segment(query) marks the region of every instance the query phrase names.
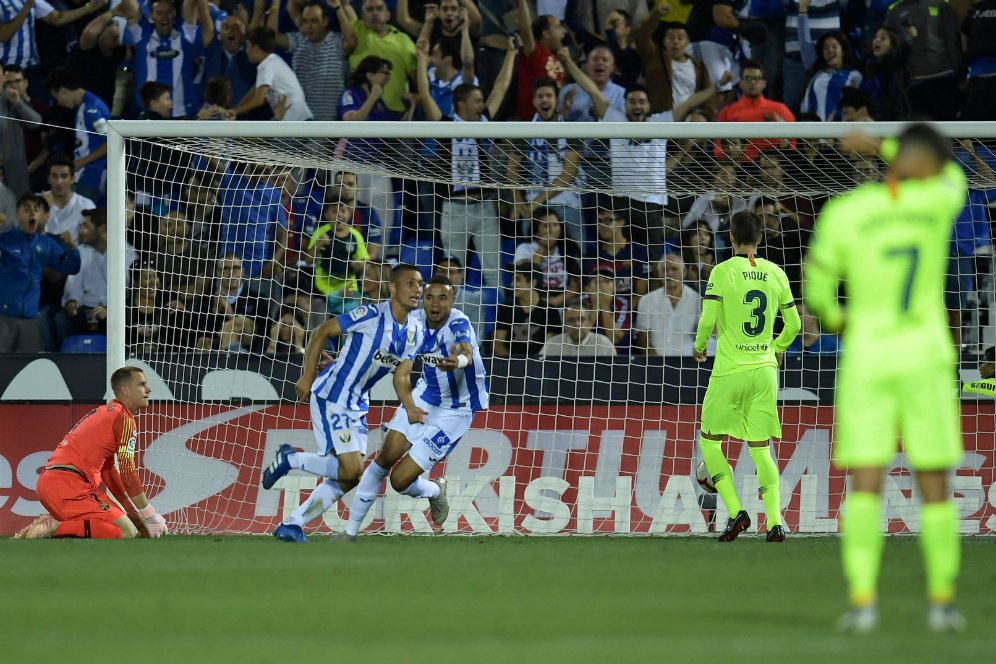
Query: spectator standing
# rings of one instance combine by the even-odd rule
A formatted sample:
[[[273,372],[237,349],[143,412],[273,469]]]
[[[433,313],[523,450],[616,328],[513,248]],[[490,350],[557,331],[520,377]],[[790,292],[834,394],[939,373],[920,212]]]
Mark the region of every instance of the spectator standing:
[[[720,122],[795,122],[795,116],[785,104],[767,99],[763,93],[768,82],[762,64],[756,60],[747,60],[742,65],[742,73],[739,85],[742,95],[740,99],[722,108],[715,119]],[[751,139],[745,150],[745,158],[752,161],[756,159],[760,150],[795,147],[795,141],[759,139]]]
[[[646,140],[610,139],[612,183],[613,190],[627,197],[631,240],[648,251],[652,259],[660,258],[664,233],[663,207],[668,203],[666,184],[667,154],[667,139],[655,138]],[[624,113],[610,106],[607,99],[597,87],[570,58],[566,49],[562,49],[558,54],[571,76],[592,97],[595,116],[602,121],[629,122],[660,122],[681,121],[688,112],[713,97],[730,76],[728,71],[716,86],[697,93],[669,111],[651,114],[648,90],[643,86],[634,86],[626,91]]]
[[[542,278],[539,273],[527,270],[517,270],[513,276],[512,301],[504,306],[499,307],[493,345],[494,355],[500,357],[530,357],[539,353],[548,339],[561,330],[561,319],[557,310],[550,308],[544,300],[542,288]]]
[[[210,271],[210,249],[206,243],[191,240],[190,222],[181,210],[169,210],[156,218],[155,249],[156,264],[160,274],[160,294],[166,306],[186,311],[192,311],[192,304],[204,293],[208,283]]]
[[[354,72],[365,58],[372,55],[382,58],[390,63],[394,74],[385,86],[383,92],[383,100],[388,109],[398,114],[405,111],[404,95],[409,89],[409,78],[414,75],[416,66],[416,55],[414,42],[408,35],[389,24],[390,14],[385,0],[363,0],[361,18],[353,20],[353,39],[348,35],[344,36],[343,47],[349,58],[349,64]]]
[[[808,232],[804,233],[798,222],[798,216],[786,207],[778,200],[772,197],[762,196],[754,203],[752,211],[762,219],[763,223],[762,245],[759,250],[760,256],[783,267],[790,284],[791,289],[797,298],[801,298],[802,262],[804,251],[808,238]]]
[[[662,25],[662,17],[670,11],[669,6],[665,4],[656,6],[634,33],[635,44],[642,58],[644,65],[646,85],[649,91],[651,110],[657,112],[669,110],[710,85],[708,74],[701,62],[689,56],[687,52],[689,41],[686,27],[679,23],[670,23],[664,27],[662,44],[655,43],[655,37]]]
[[[444,256],[437,261],[432,276],[440,275],[446,277],[452,282],[454,307],[459,309],[471,320],[479,339],[484,340],[489,338],[495,321],[493,316],[486,321],[484,295],[481,289],[467,285],[465,270],[460,260],[454,256]]]
[[[625,88],[637,83],[643,73],[643,62],[634,42],[632,16],[625,10],[616,9],[609,12],[605,25],[605,32],[606,40],[619,66],[616,70],[615,81]]]
[[[588,53],[584,70],[612,107],[624,112],[626,89],[611,80],[616,68],[614,54],[607,46],[599,45],[591,49]],[[576,81],[561,87],[558,105],[559,112],[567,121],[578,122],[598,121],[593,112],[593,102],[591,97]]]
[[[470,238],[474,238],[485,285],[496,287],[500,285],[500,234],[496,191],[488,183],[494,181],[494,167],[491,156],[492,142],[487,140],[452,138],[448,144],[441,145],[441,163],[452,186],[443,203],[440,221],[440,243],[445,254],[464,253],[463,263],[467,263]],[[493,89],[486,102],[480,89],[470,84],[463,84],[454,90],[454,115],[449,120],[456,122],[486,122],[498,110],[510,85],[517,49],[511,43],[503,66]],[[418,66],[418,92],[428,120],[436,121],[444,119],[438,106],[430,95],[424,66]],[[417,55],[424,63],[428,58],[428,54],[423,47]]]
[[[208,0],[189,0],[184,6],[182,26],[178,30],[176,24],[177,9],[171,0],[155,0],[151,5],[150,17],[146,20],[136,5],[126,10],[128,29],[126,44],[134,44],[135,84],[137,90],[147,81],[154,80],[170,86],[174,103],[172,117],[194,116],[200,106],[200,91],[195,83],[195,61],[204,57],[206,50],[213,42],[215,35],[214,23],[211,18]]]
[[[955,120],[959,109],[958,70],[961,63],[961,48],[958,17],[951,5],[944,0],[899,0],[889,6],[884,25],[898,33],[910,49],[907,65],[909,84],[908,93],[913,113],[939,121]]]
[[[840,121],[842,117],[840,101],[845,87],[859,87],[862,81],[862,76],[856,65],[848,39],[842,32],[833,32],[825,34],[813,46],[804,16],[802,16],[800,30],[804,64],[808,66],[809,76],[800,107],[802,113],[814,113],[823,121]]]
[[[545,342],[539,354],[542,358],[579,357],[611,357],[616,355],[616,350],[612,341],[605,336],[594,331],[595,314],[579,300],[574,300],[564,308],[564,332],[552,337]]]
[[[430,46],[445,44],[450,52],[459,52],[463,38],[462,32],[466,29],[468,38],[481,36],[482,18],[474,0],[440,0],[439,4],[431,3],[424,4],[425,20],[421,22],[411,16],[409,0],[397,0],[397,24],[413,38],[423,37],[428,39]]]
[[[22,97],[19,89],[13,85],[6,85],[6,73],[0,63],[0,79],[4,80],[4,93],[0,98],[0,127],[0,164],[5,182],[17,197],[31,192],[28,165],[28,159],[25,148],[25,141],[21,123],[16,122],[13,118],[18,118],[29,122],[40,123],[43,117]]]
[[[44,232],[59,236],[68,233],[74,244],[78,242],[78,229],[82,221],[82,212],[96,207],[93,201],[78,193],[73,191],[73,161],[65,155],[56,155],[50,159],[47,165],[49,190],[42,194],[49,206],[48,220]]]
[[[90,0],[85,4],[70,10],[60,11],[44,0],[4,0],[0,5],[0,64],[20,66],[30,81],[30,88],[36,94],[42,94],[41,83],[44,77],[40,67],[40,62],[35,30],[35,20],[39,19],[54,27],[60,27],[72,23],[107,4],[107,0]]]
[[[430,51],[428,75],[430,86],[430,93],[445,117],[451,116],[453,112],[452,94],[454,89],[464,82],[479,85],[475,72],[474,50],[470,35],[470,20],[464,20],[459,27],[460,40],[455,42],[451,39],[429,41]],[[426,9],[426,27],[436,23],[435,8],[430,4]]]
[[[580,163],[582,143],[575,140],[538,138],[517,142],[509,153],[506,173],[510,183],[525,183],[529,188],[525,190],[514,187],[511,191],[519,219],[530,219],[537,208],[546,207],[555,211],[559,219],[565,223],[571,239],[582,243],[587,239],[583,230],[580,193],[569,188],[575,185]],[[564,120],[557,110],[558,87],[553,79],[546,77],[535,80],[533,86],[533,104],[536,111],[532,122],[559,122]],[[526,177],[522,179],[523,162],[525,162]]]
[[[275,32],[277,47],[291,53],[293,70],[303,89],[308,108],[312,111],[315,120],[330,121],[338,120],[337,106],[344,89],[349,70],[349,65],[343,45],[346,40],[355,40],[353,21],[355,15],[346,0],[334,0],[329,6],[336,16],[343,32],[336,32],[329,29],[329,18],[324,5],[316,0],[292,0],[287,5],[288,14],[298,30],[285,35],[278,31],[278,20],[279,12],[272,8],[268,15],[268,25]],[[256,0],[258,5],[262,5],[263,0]]]
[[[363,269],[363,262],[370,258],[362,234],[350,225],[354,211],[346,203],[339,201],[326,204],[323,223],[309,239],[307,249],[315,252],[315,287],[327,297],[327,307],[330,315],[345,313],[359,304],[360,291],[358,281]]]
[[[522,264],[528,265],[528,269],[540,273],[547,303],[553,307],[563,306],[565,302],[580,295],[581,253],[577,244],[565,237],[563,224],[554,209],[540,207],[533,212],[531,228],[532,241],[517,245],[513,261],[517,269]]]
[[[564,12],[564,18],[577,39],[585,49],[591,49],[596,45],[607,41],[603,28],[612,12],[625,12],[630,18],[633,24],[639,25],[648,13],[647,4],[644,0],[577,0],[573,2],[568,2]]]
[[[89,22],[81,34],[68,59],[69,66],[77,75],[83,87],[89,90],[101,98],[114,115],[117,72],[127,54],[127,49],[122,43],[121,21],[118,17],[124,16],[130,0],[119,3],[115,8],[98,15]]]
[[[783,63],[783,100],[794,112],[799,109],[806,86],[808,65],[804,64],[802,49],[801,21],[807,21],[809,33],[808,40],[819,40],[823,35],[841,31],[841,0],[814,0],[808,1],[790,0],[786,5],[785,32],[785,59]]]
[[[40,232],[38,217],[39,201],[34,194],[26,194],[18,200],[16,212],[16,226],[0,235],[0,296],[0,353],[17,352],[39,352],[43,350],[42,334],[39,318],[39,303],[43,268],[48,267],[67,275],[77,273],[80,268],[80,255],[74,245],[65,243],[58,237]]]
[[[522,46],[519,55],[516,102],[514,117],[519,120],[527,120],[533,116],[532,97],[532,89],[533,81],[543,77],[553,78],[559,86],[563,86],[565,81],[564,67],[558,58],[557,53],[563,47],[564,27],[554,15],[542,15],[533,19],[527,0],[517,0],[519,30]]]
[[[876,32],[871,44],[872,53],[865,65],[861,89],[869,93],[878,107],[878,119],[885,121],[894,121],[910,119],[912,111],[907,93],[905,67],[909,51],[907,46],[898,33],[889,28],[880,27]]]
[[[728,71],[731,75],[722,84],[721,90],[729,90],[739,78],[741,61],[750,57],[750,47],[737,35],[742,25],[738,15],[748,4],[748,0],[704,0],[695,4],[686,24],[693,55],[703,63],[712,81],[720,81]]]
[[[241,259],[246,275],[254,280],[253,287],[258,290],[262,279],[272,277],[282,272],[287,243],[287,218],[281,202],[280,190],[269,182],[265,174],[246,173],[246,165],[233,161],[226,169],[220,185],[222,210],[221,215],[222,224],[220,240],[220,254],[232,253]]]
[[[57,337],[59,344],[69,336],[81,334],[106,334],[107,304],[107,225],[106,213],[102,210],[93,210],[86,213],[79,229],[79,251],[81,263],[80,271],[67,277],[62,299],[63,310],[56,316]]]
[[[242,100],[254,86],[256,79],[256,66],[249,61],[246,51],[246,27],[242,19],[236,15],[229,15],[221,23],[219,39],[221,49],[211,49],[205,58],[203,79],[208,82],[205,87],[205,103],[219,105],[226,108],[231,105],[231,100]],[[229,100],[209,98],[209,89],[212,79],[222,76],[229,84]]]
[[[962,114],[960,120],[996,120],[996,36],[996,0],[976,0],[965,16],[961,29],[964,46],[964,62],[967,69],[968,82]]]
[[[667,254],[658,263],[657,270],[659,278],[663,279],[663,286],[648,293],[639,303],[634,327],[637,331],[636,345],[650,356],[674,357],[692,355],[698,319],[701,314],[701,297],[697,291],[684,283],[685,266],[682,258],[676,254]]]
[[[106,189],[106,136],[110,111],[101,99],[81,86],[75,74],[65,68],[57,68],[52,71],[46,80],[46,85],[58,105],[75,113],[75,125],[76,147],[74,153],[75,191],[98,203],[103,201]]]
[[[266,102],[276,116],[278,105],[283,105],[284,111],[282,120],[292,121],[313,120],[313,114],[306,101],[304,92],[293,70],[276,52],[276,36],[273,30],[268,27],[261,26],[250,30],[246,37],[246,53],[250,63],[256,65],[257,70],[255,86],[239,103],[224,115],[229,119],[258,108]]]
[[[27,165],[30,191],[37,191],[44,188],[44,184],[47,174],[45,165],[51,154],[49,143],[50,131],[46,126],[20,122],[26,155],[33,155]],[[49,104],[40,96],[29,95],[28,82],[22,68],[16,65],[0,66],[4,73],[4,95],[10,95],[5,90],[12,87],[18,94],[42,119],[44,123],[51,124]],[[13,204],[9,220],[13,221]]]

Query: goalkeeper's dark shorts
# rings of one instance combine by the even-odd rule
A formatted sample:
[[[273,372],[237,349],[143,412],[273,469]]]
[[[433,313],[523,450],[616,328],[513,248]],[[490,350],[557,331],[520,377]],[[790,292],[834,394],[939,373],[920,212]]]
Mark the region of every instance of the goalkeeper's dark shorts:
[[[42,504],[52,517],[61,522],[85,519],[113,522],[125,515],[119,507],[107,497],[105,493],[92,485],[81,473],[59,468],[45,470],[39,478],[37,484],[37,493]]]

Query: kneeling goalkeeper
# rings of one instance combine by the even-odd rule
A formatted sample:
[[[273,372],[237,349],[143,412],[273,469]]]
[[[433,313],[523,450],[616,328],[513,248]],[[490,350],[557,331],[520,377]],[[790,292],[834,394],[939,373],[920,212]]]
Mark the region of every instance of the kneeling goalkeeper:
[[[150,389],[144,373],[136,367],[124,367],[112,373],[111,386],[116,399],[89,412],[63,438],[48,461],[37,485],[38,497],[47,511],[14,537],[30,539],[57,537],[106,539],[145,537],[159,537],[167,532],[166,522],[149,503],[137,474],[134,459],[137,435],[133,413],[147,406]],[[128,511],[127,515],[108,498],[101,488],[102,482]],[[122,472],[114,466],[115,454]]]

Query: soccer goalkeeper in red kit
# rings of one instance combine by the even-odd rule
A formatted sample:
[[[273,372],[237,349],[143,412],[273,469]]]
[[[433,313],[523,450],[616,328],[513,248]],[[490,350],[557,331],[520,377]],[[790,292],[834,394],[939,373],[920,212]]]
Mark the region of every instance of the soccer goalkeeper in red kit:
[[[81,419],[63,438],[48,461],[37,483],[37,494],[47,511],[14,537],[30,539],[57,537],[112,539],[142,536],[159,537],[167,532],[166,522],[149,503],[137,473],[134,461],[137,433],[133,413],[147,406],[150,389],[144,373],[136,367],[124,367],[112,373],[111,386],[116,398],[108,404],[97,407]],[[124,513],[101,489],[102,483],[128,512]],[[116,454],[120,473],[113,462]]]

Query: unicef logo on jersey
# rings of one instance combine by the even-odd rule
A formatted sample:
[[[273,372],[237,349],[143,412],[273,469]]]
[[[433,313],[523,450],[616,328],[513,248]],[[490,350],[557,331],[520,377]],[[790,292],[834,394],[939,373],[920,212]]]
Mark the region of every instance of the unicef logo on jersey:
[[[402,360],[390,353],[388,353],[378,349],[375,353],[372,359],[373,362],[392,369],[397,368],[400,364]]]

